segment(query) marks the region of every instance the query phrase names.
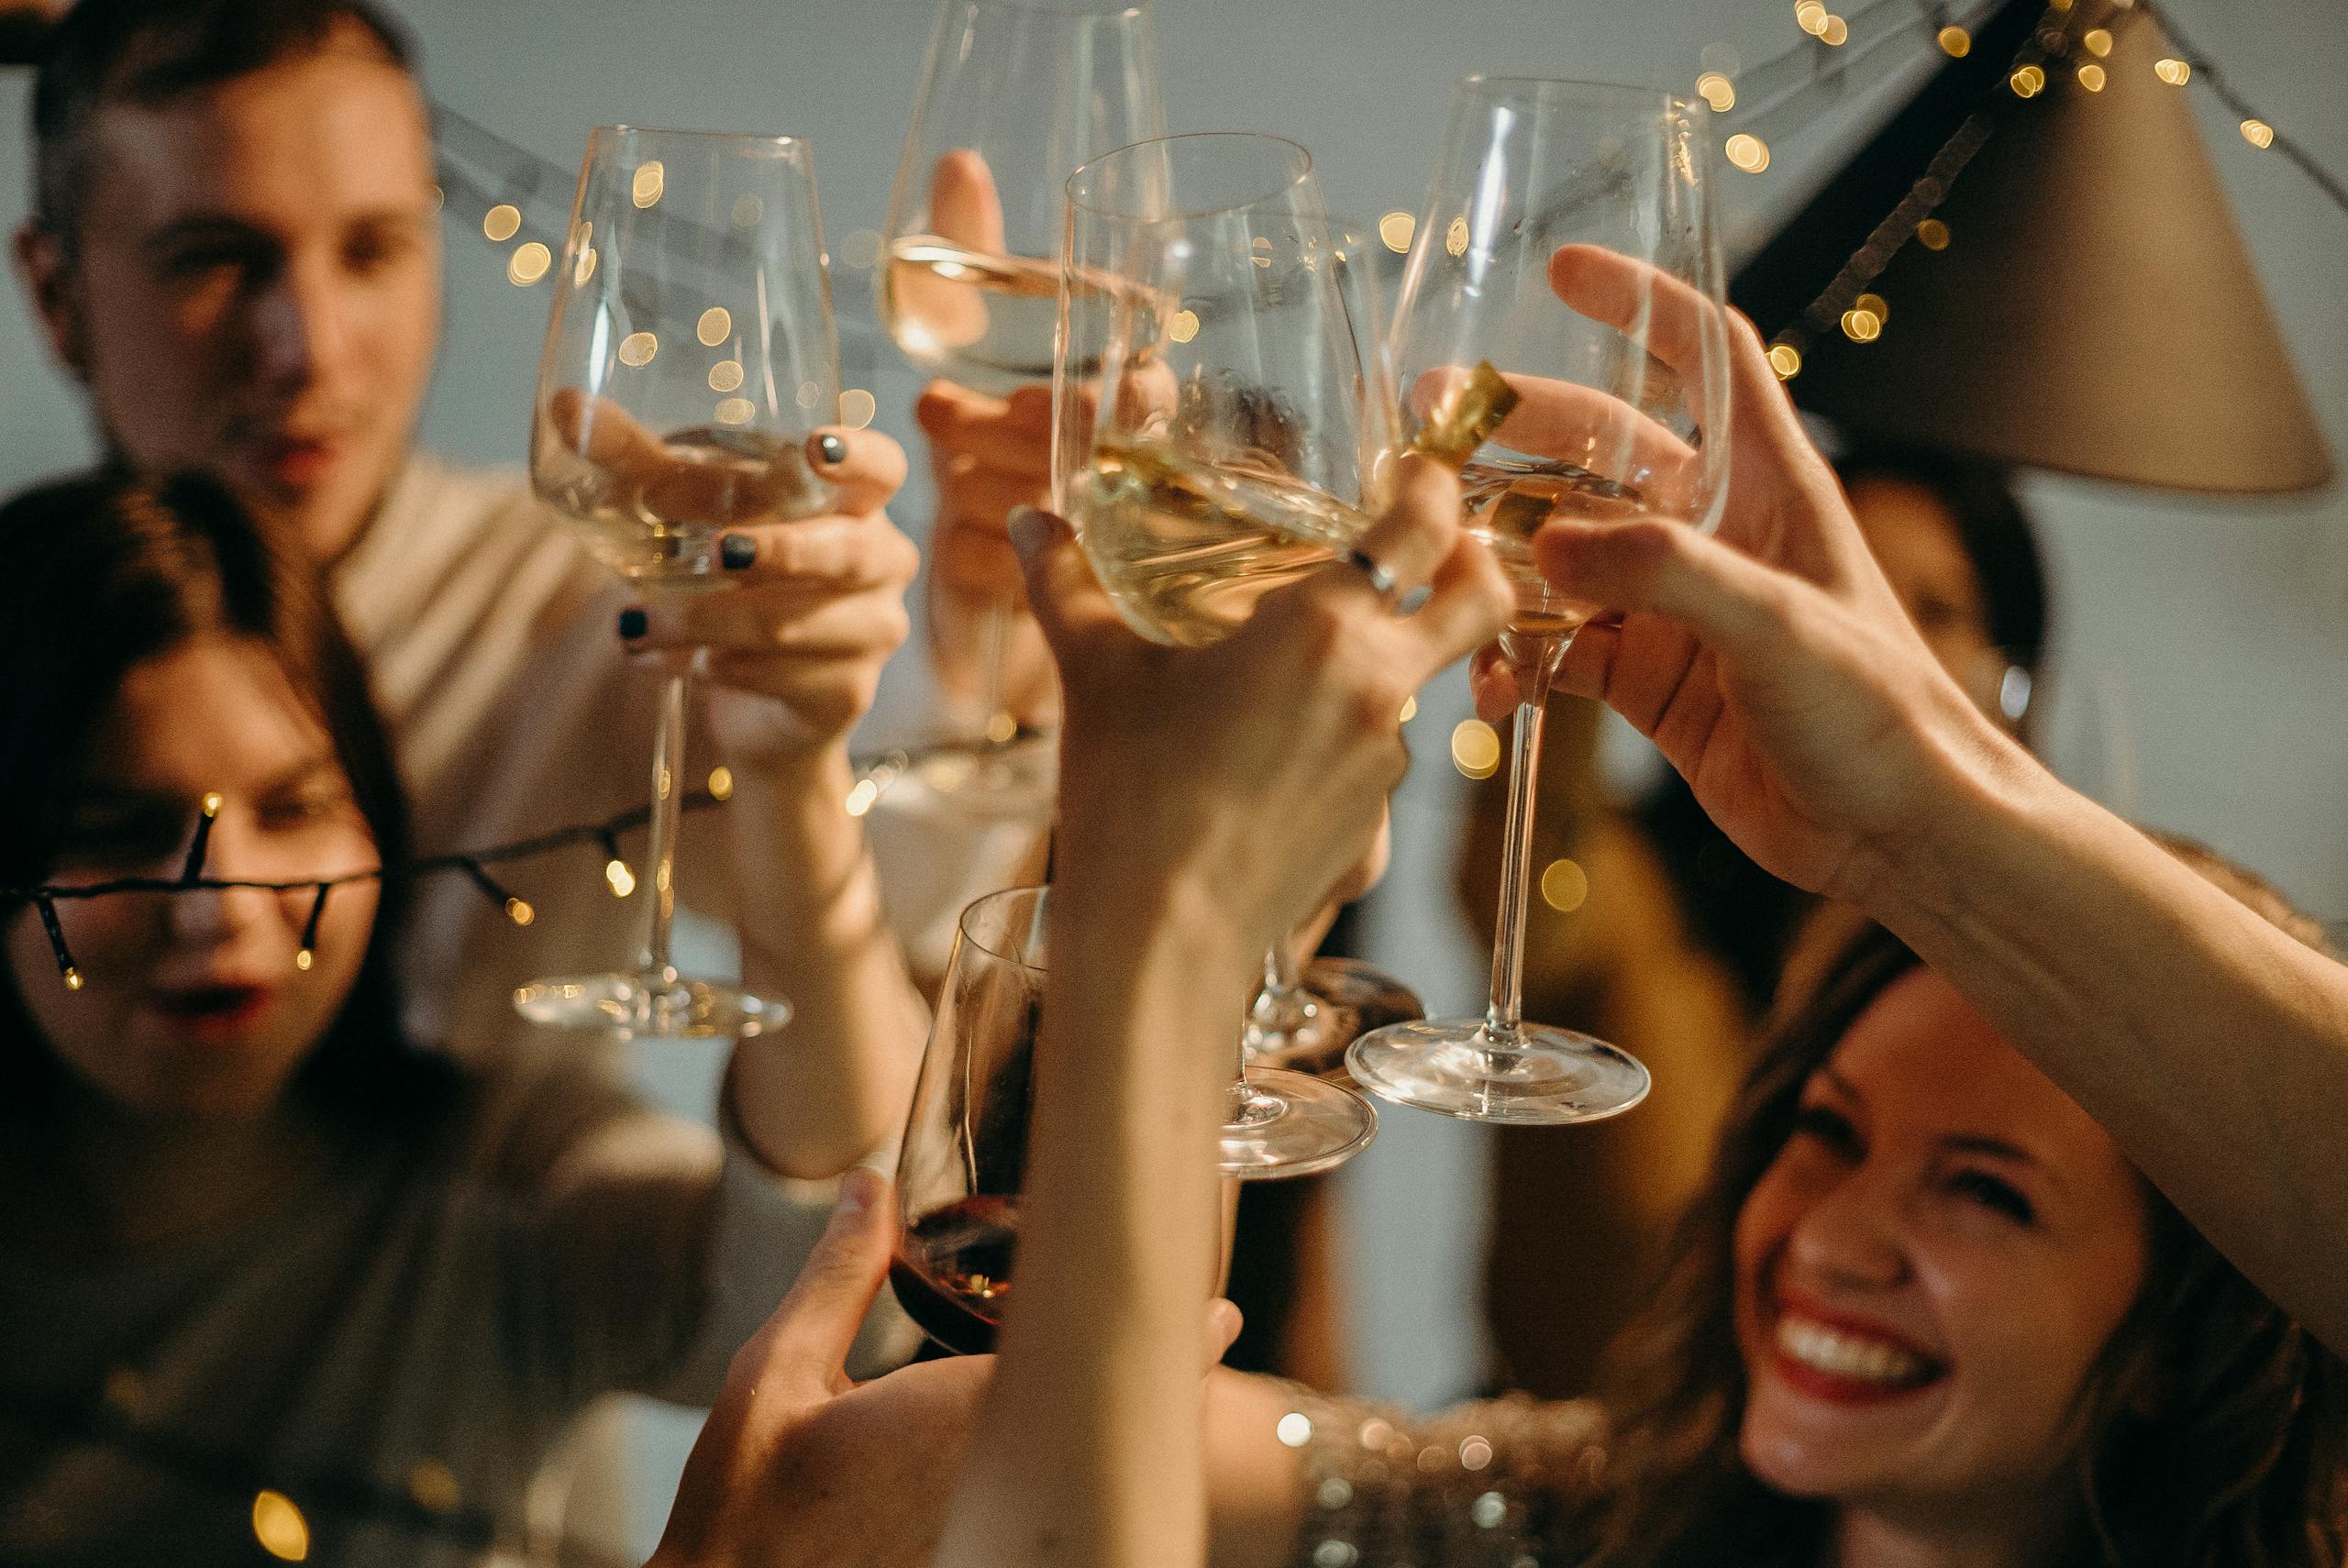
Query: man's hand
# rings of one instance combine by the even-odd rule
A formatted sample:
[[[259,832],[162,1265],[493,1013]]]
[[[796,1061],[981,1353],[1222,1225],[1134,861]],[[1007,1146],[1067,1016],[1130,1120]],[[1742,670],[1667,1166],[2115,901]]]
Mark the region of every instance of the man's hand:
[[[1017,558],[1007,533],[1007,518],[1015,508],[1047,504],[1053,400],[1049,387],[1022,388],[1001,399],[938,380],[923,391],[914,412],[927,438],[937,500],[927,580],[929,647],[938,680],[961,702],[974,709],[984,702],[991,641],[1000,636],[1002,662],[1001,701],[1014,719],[1030,727],[1048,727],[1058,722],[1061,699],[1051,657],[1027,606]]]
[[[1710,816],[1766,869],[1796,884],[1843,898],[1856,895],[1953,787],[1999,770],[2031,766],[1940,668],[1874,562],[1827,463],[1810,443],[1750,322],[1729,322],[1733,443],[1727,506],[1716,538],[1670,521],[1547,524],[1534,540],[1540,571],[1567,592],[1612,612],[1578,634],[1556,679],[1560,689],[1605,701],[1650,737],[1688,780]],[[1624,329],[1644,311],[1656,355],[1692,379],[1706,300],[1644,264],[1589,247],[1565,247],[1552,261],[1550,282],[1567,305]],[[1489,654],[1477,661],[1478,706],[1490,718],[1514,704],[1514,683]]]

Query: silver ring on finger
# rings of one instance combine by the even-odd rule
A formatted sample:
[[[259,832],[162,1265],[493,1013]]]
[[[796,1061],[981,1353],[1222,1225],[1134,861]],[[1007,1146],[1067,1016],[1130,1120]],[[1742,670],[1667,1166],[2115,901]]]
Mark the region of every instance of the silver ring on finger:
[[[1350,549],[1346,558],[1346,563],[1363,572],[1370,587],[1391,612],[1398,607],[1398,580],[1390,568],[1376,559],[1359,547]]]

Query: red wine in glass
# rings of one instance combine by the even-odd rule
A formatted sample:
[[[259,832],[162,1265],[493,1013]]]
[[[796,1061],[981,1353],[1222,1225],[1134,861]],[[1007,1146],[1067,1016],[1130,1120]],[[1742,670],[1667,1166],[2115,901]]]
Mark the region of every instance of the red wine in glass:
[[[921,1217],[904,1231],[892,1262],[891,1281],[895,1296],[909,1317],[939,1345],[956,1354],[989,1353],[1007,1300],[1017,1223],[1017,1198],[1000,1195],[979,1195],[949,1203]]]

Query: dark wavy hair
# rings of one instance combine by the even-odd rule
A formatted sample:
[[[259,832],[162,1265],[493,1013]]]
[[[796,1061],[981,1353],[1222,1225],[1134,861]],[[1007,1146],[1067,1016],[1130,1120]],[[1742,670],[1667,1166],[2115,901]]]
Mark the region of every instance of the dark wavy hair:
[[[2077,1524],[2103,1568],[2342,1568],[2348,1545],[2348,1368],[2252,1284],[2147,1181],[2151,1244],[2144,1285],[2084,1382],[2074,1414]],[[1746,1379],[1734,1331],[1733,1232],[1742,1205],[1793,1134],[1803,1087],[1868,1007],[1921,960],[1888,932],[1866,927],[1804,996],[1781,1012],[1725,1123],[1707,1182],[1681,1224],[1657,1304],[1623,1335],[1605,1402],[1611,1426],[1607,1470],[1581,1523],[1589,1557],[1612,1568],[1812,1564],[1829,1542],[1833,1506],[1777,1493],[1745,1468],[1739,1443]],[[2259,878],[2181,839],[2164,845],[2212,883],[2299,940],[2321,948],[2320,930]]]
[[[207,634],[249,637],[268,647],[324,729],[387,872],[369,945],[349,997],[295,1078],[294,1087],[331,1114],[378,1123],[439,1106],[454,1080],[443,1056],[412,1050],[400,1033],[390,950],[407,900],[408,813],[392,748],[369,694],[362,668],[331,613],[321,580],[297,539],[244,509],[215,480],[193,474],[149,480],[109,470],[33,488],[0,505],[0,537],[9,545],[9,569],[0,576],[0,887],[36,886],[50,874],[96,734],[132,668]],[[0,968],[0,1104],[36,1105],[59,1084],[61,1071],[5,966]]]

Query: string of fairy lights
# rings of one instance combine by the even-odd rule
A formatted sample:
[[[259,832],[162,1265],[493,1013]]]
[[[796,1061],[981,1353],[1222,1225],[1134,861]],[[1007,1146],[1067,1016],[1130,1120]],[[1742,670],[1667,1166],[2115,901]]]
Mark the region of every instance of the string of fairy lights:
[[[1844,70],[1870,55],[1924,39],[1948,59],[1965,59],[1975,48],[1975,29],[1995,5],[1966,19],[1937,0],[1875,0],[1847,18],[1833,13],[1823,0],[1798,0],[1793,17],[1804,39],[1745,73],[1711,50],[1694,88],[1710,106],[1739,127],[1724,139],[1722,152],[1732,167],[1750,175],[1765,173],[1775,160],[1769,138],[1789,122],[1794,135],[1817,118],[1818,99],[1844,86]],[[1860,344],[1878,338],[1889,318],[1889,304],[1869,288],[1899,251],[1911,241],[1935,252],[1949,248],[1955,237],[1934,211],[1994,128],[1992,103],[1966,117],[1929,161],[1900,202],[1882,219],[1794,324],[1780,331],[1769,348],[1769,359],[1781,381],[1800,374],[1804,346],[1834,330]],[[2171,49],[2148,67],[2162,83],[2179,89],[2198,81],[2234,115],[2243,141],[2254,149],[2277,152],[2307,176],[2334,204],[2348,213],[2348,187],[2303,144],[2251,104],[2154,0],[2116,0],[2115,13],[2140,9],[2162,28]],[[2054,71],[2068,69],[2081,90],[2100,94],[2109,84],[2114,36],[2109,27],[2077,28],[2074,0],[2049,0],[2046,13],[2023,40],[1991,92],[2027,101],[2048,90]]]
[[[188,850],[175,878],[123,878],[87,883],[55,883],[0,888],[0,908],[30,903],[38,912],[65,987],[79,991],[85,983],[67,943],[58,913],[58,904],[135,894],[184,895],[198,891],[259,890],[283,894],[308,891],[313,899],[294,962],[305,973],[316,964],[317,937],[330,897],[338,888],[383,880],[388,868],[377,867],[331,877],[276,881],[205,876],[214,826],[226,802],[220,792],[207,792],[201,800]],[[536,907],[493,877],[491,867],[583,845],[596,845],[604,852],[604,881],[614,898],[631,896],[637,880],[621,852],[619,835],[645,825],[652,810],[648,804],[595,823],[571,825],[484,849],[435,855],[410,860],[398,868],[408,878],[460,872],[515,926],[529,926],[537,918]],[[730,769],[714,768],[703,790],[690,792],[678,802],[681,811],[698,811],[730,800],[734,785]],[[869,772],[848,797],[849,813],[861,816],[884,787]]]

